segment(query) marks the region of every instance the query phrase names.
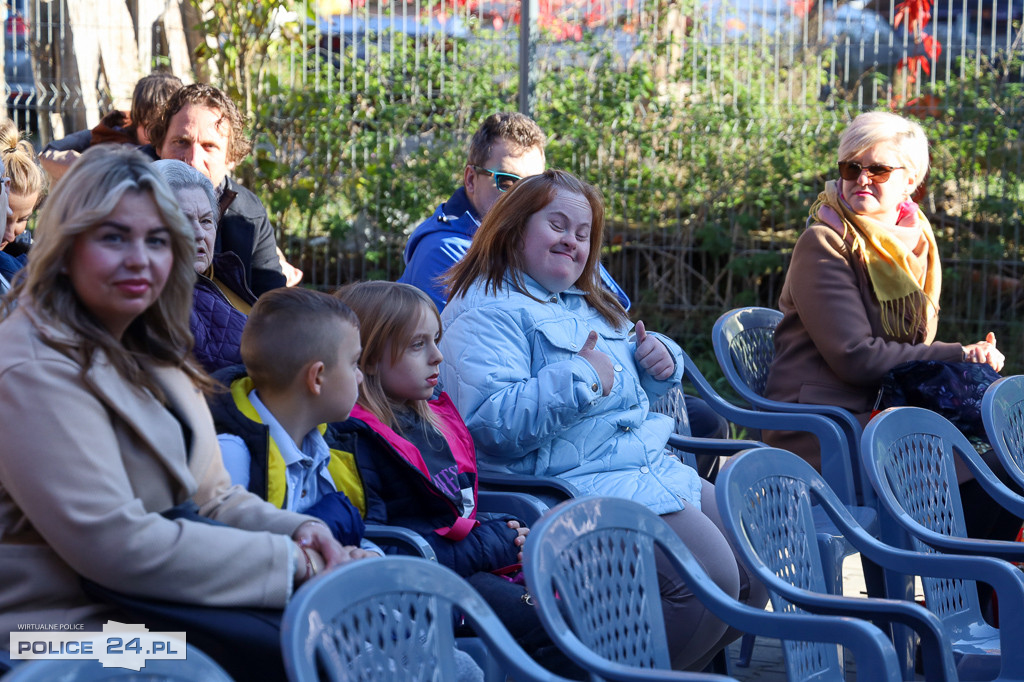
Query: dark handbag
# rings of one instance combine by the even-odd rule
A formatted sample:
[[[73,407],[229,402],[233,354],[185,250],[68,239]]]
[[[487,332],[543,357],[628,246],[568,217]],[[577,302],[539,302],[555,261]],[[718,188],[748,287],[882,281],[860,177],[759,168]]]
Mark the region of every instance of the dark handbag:
[[[987,364],[964,362],[910,361],[899,365],[889,371],[883,379],[880,395],[880,408],[903,406],[917,406],[936,412],[954,424],[968,438],[987,440],[981,413],[981,403],[986,389],[1001,376]]]

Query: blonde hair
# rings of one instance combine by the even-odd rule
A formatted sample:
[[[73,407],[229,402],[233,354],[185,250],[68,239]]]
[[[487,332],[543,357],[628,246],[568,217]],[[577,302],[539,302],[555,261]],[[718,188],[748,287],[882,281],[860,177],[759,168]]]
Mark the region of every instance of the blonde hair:
[[[522,277],[523,271],[522,243],[530,217],[548,205],[559,189],[585,197],[592,211],[589,254],[581,275],[574,285],[584,292],[584,298],[612,327],[621,328],[628,324],[628,315],[619,300],[598,282],[598,272],[604,225],[604,210],[602,198],[596,188],[563,171],[546,170],[542,174],[526,178],[516,183],[513,189],[501,195],[484,218],[465,257],[450,269],[444,279],[451,299],[464,295],[475,282],[482,281],[486,290],[496,292],[505,286],[506,275],[511,276],[513,287],[519,292],[538,300],[526,291]]]
[[[2,157],[3,165],[11,179],[10,191],[15,194],[28,195],[35,193],[43,194],[47,187],[46,175],[42,171],[38,163],[36,154],[31,144],[26,140],[22,139],[15,123],[9,119],[5,119],[0,124],[0,157]]]
[[[890,146],[899,163],[905,167],[919,185],[924,179],[929,167],[929,147],[926,135],[922,127],[916,122],[888,112],[875,111],[858,115],[844,131],[839,140],[838,161],[847,161],[857,157],[876,145],[885,145]]]
[[[48,323],[70,330],[76,338],[72,343],[51,342],[56,349],[78,359],[85,373],[99,350],[127,382],[148,389],[161,400],[164,395],[145,369],[143,361],[182,368],[201,388],[209,388],[213,382],[189,360],[194,340],[188,324],[193,301],[195,241],[193,231],[166,183],[144,155],[127,145],[100,145],[89,148],[74,164],[49,197],[38,218],[33,249],[24,276],[4,302],[4,317],[12,312],[15,304],[28,306]],[[119,341],[81,303],[66,272],[75,240],[102,222],[128,193],[144,193],[152,199],[163,223],[168,229],[173,262],[166,284],[155,302],[131,323]]]
[[[333,294],[348,305],[359,318],[362,349],[360,368],[364,376],[360,389],[358,403],[392,429],[399,431],[392,402],[385,392],[377,369],[382,362],[397,363],[408,346],[423,310],[435,315],[440,335],[441,323],[436,306],[426,293],[412,285],[386,281],[366,281],[345,285]],[[439,422],[425,399],[409,402],[410,407],[424,422],[444,433]],[[383,357],[390,342],[390,352],[388,358]]]

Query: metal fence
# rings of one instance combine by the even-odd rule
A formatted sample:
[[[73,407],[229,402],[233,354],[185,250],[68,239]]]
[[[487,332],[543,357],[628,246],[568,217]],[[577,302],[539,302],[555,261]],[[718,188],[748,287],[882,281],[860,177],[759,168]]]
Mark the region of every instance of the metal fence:
[[[282,23],[252,101],[257,150],[239,174],[266,202],[289,258],[304,270],[307,284],[327,288],[356,278],[397,278],[406,235],[460,184],[468,137],[490,111],[519,108],[526,82],[532,86],[531,113],[549,134],[548,165],[570,169],[601,188],[609,208],[606,264],[644,313],[659,316],[680,335],[706,336],[715,315],[738,304],[776,305],[788,251],[835,159],[837,136],[852,114],[887,103],[921,117],[933,140],[933,169],[924,206],[938,233],[944,258],[943,333],[968,340],[992,327],[1000,335],[1013,367],[1021,351],[1021,224],[1024,213],[1021,30],[1024,0],[938,0],[926,30],[943,44],[939,58],[909,79],[895,69],[899,60],[924,55],[926,47],[903,29],[893,30],[894,3],[763,0],[575,0],[523,3],[538,23],[526,50],[520,44],[517,3],[483,0],[444,4],[420,0],[388,5],[365,2],[332,17],[328,2],[300,2]],[[91,124],[87,110],[120,102],[142,70],[101,68],[95,81],[63,81],[54,69],[30,79],[37,99],[24,113],[42,112],[39,141],[44,143],[55,120],[71,126]],[[24,0],[26,44],[46,43],[52,51],[67,48],[68,2]],[[26,102],[17,90],[19,40],[8,31],[5,55],[9,112]],[[160,55],[176,38],[155,32],[129,11],[142,55]],[[108,16],[123,16],[124,0],[106,0],[112,8],[74,26],[78,35],[111,30]]]

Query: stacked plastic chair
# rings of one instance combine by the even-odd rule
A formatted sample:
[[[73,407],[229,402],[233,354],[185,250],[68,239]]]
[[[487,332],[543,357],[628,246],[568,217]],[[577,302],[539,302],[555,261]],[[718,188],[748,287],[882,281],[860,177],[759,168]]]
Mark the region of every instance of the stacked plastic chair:
[[[569,501],[548,512],[532,530],[524,555],[526,573],[543,625],[557,645],[579,665],[601,679],[656,679],[651,671],[668,669],[669,657],[655,565],[655,548],[662,550],[702,603],[721,620],[743,631],[780,638],[833,644],[809,645],[786,655],[787,675],[792,682],[814,679],[822,682],[845,680],[835,643],[841,643],[854,651],[861,680],[902,680],[894,649],[882,631],[866,622],[849,618],[763,611],[739,603],[721,590],[707,575],[682,542],[661,518],[642,505],[620,498],[592,497]],[[643,670],[644,677],[627,677],[629,671]]]
[[[872,493],[865,481],[859,463],[862,428],[856,418],[849,411],[833,406],[783,402],[767,399],[764,395],[769,370],[774,354],[774,331],[784,315],[778,310],[756,307],[733,309],[722,315],[713,326],[712,341],[717,361],[731,387],[745,401],[755,409],[776,414],[814,414],[828,418],[839,428],[845,440],[845,448],[841,450],[828,449],[822,444],[822,472],[829,485],[846,504],[873,505]],[[770,428],[785,429],[790,427],[781,425]]]
[[[1020,486],[1024,487],[1024,376],[1017,375],[1002,378],[993,383],[986,392],[982,402],[982,416],[987,436],[992,447],[1004,469]]]
[[[997,479],[965,436],[940,415],[917,407],[899,407],[886,410],[872,420],[863,433],[863,461],[868,479],[885,509],[906,533],[909,546],[920,552],[997,557],[1007,561],[1024,562],[1024,543],[967,539],[954,459],[958,455],[994,501],[1018,516],[1024,516],[1024,498],[1009,490]],[[999,592],[999,584],[995,584],[1000,605],[1000,630],[987,625],[982,617],[974,579],[987,579],[976,571],[958,579],[921,577],[927,606],[940,617],[963,658],[957,663],[962,675],[987,679],[998,668],[1001,679],[1024,679],[1024,649],[1019,645],[1024,635],[1024,596]],[[1021,573],[1014,567],[1012,572],[1020,579]]]
[[[494,612],[466,581],[444,566],[412,557],[390,557],[357,561],[318,577],[299,590],[284,612],[281,636],[285,668],[291,682],[335,681],[386,682],[394,680],[448,682],[456,679],[454,656],[455,646],[453,610],[457,609],[485,643],[488,653],[508,675],[521,682],[560,682],[564,679],[537,665],[513,639]]]

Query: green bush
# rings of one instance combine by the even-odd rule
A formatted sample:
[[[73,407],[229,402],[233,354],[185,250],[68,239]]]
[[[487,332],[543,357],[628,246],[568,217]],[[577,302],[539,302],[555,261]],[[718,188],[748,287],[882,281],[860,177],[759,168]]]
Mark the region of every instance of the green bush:
[[[628,61],[599,33],[547,50],[539,68],[534,117],[549,135],[548,164],[580,175],[603,191],[609,209],[605,261],[636,302],[636,312],[679,338],[710,371],[708,339],[712,322],[723,310],[744,304],[776,306],[789,251],[805,222],[807,211],[833,170],[840,131],[861,109],[854,103],[835,96],[818,99],[831,83],[828,52],[687,43],[678,69],[666,68],[666,44],[657,42],[656,27],[639,33],[636,51]],[[401,251],[408,233],[460,184],[467,141],[481,119],[490,112],[515,108],[518,92],[515,34],[472,28],[469,39],[409,38],[397,35],[324,56],[315,53],[315,39],[283,36],[266,52],[274,63],[261,72],[262,91],[254,100],[258,151],[243,170],[286,238],[303,245],[316,238],[331,239],[330,263],[359,264],[360,277],[396,277],[401,271]],[[994,328],[1016,372],[1022,331],[1018,323],[1022,206],[1022,91],[1020,62],[1003,60],[926,88],[904,112],[921,115],[932,142],[932,168],[925,210],[933,220],[946,266],[942,335],[970,342]],[[311,284],[327,287],[340,283],[326,266],[324,278]]]

